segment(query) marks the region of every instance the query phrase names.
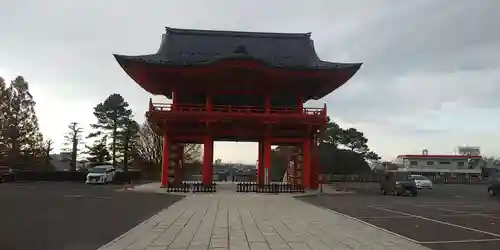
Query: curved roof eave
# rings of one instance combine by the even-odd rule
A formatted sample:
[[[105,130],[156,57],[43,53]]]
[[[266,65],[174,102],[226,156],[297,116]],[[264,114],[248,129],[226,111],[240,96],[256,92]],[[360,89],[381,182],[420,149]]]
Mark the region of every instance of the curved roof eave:
[[[347,70],[347,75],[342,83],[337,82],[330,84],[326,84],[326,88],[323,89],[314,94],[312,94],[311,99],[318,100],[322,98],[331,93],[342,86],[346,83],[355,75],[362,65],[362,63],[349,63],[350,67]]]
[[[152,65],[156,65],[176,67],[200,67],[213,65],[224,61],[241,59],[242,60],[248,60],[257,62],[269,68],[277,68],[291,70],[308,70],[331,71],[336,71],[348,68],[350,68],[349,71],[354,71],[350,77],[355,74],[362,64],[363,63],[337,63],[327,62],[319,60],[307,66],[303,65],[285,65],[273,64],[261,59],[245,55],[235,55],[219,57],[209,61],[189,62],[177,62],[162,60],[155,54],[138,56],[130,56],[113,54],[115,58],[120,64],[122,68],[127,61],[134,62],[140,62]]]

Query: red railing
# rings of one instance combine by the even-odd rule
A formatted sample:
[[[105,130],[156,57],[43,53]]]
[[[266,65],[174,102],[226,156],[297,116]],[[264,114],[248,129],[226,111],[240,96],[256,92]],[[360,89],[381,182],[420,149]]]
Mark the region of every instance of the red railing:
[[[291,107],[271,107],[267,113],[265,107],[251,106],[221,105],[213,105],[210,111],[207,110],[206,106],[193,104],[194,105],[180,104],[175,105],[171,104],[159,103],[154,103],[150,102],[150,111],[156,111],[177,112],[181,113],[183,112],[187,112],[191,113],[196,112],[228,113],[249,114],[257,114],[261,113],[264,114],[268,113],[273,114],[289,114],[319,116],[326,116],[326,104],[324,108],[305,108]]]

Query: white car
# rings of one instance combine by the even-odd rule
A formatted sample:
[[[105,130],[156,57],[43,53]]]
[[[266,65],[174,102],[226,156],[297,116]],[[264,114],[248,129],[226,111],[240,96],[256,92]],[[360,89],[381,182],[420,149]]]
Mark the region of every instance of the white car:
[[[86,178],[86,184],[104,184],[108,183],[113,182],[114,178],[115,178],[116,172],[115,168],[111,165],[100,165],[89,169],[89,171]]]
[[[433,187],[433,183],[427,177],[420,175],[412,175],[413,178],[416,185],[418,189],[426,188],[428,189],[432,189]]]

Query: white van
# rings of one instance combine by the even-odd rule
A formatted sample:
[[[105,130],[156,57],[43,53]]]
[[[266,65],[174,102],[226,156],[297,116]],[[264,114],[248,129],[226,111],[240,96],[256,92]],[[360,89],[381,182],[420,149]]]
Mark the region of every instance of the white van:
[[[90,168],[86,178],[86,184],[104,184],[108,183],[113,182],[113,181],[115,177],[116,171],[113,165],[99,165],[92,168]]]

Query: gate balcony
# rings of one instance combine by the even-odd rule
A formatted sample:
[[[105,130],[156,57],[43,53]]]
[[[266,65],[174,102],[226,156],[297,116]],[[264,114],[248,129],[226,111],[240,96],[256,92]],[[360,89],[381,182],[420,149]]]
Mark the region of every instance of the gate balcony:
[[[180,104],[154,103],[150,102],[147,116],[154,119],[184,121],[194,120],[210,122],[226,121],[230,120],[249,121],[257,121],[267,123],[301,123],[324,124],[327,118],[327,114],[326,105],[322,108],[288,107],[271,107],[267,109],[262,106],[248,106],[226,105],[213,105],[209,107],[204,105],[190,104]]]

